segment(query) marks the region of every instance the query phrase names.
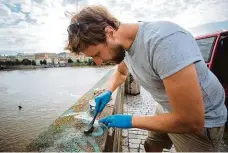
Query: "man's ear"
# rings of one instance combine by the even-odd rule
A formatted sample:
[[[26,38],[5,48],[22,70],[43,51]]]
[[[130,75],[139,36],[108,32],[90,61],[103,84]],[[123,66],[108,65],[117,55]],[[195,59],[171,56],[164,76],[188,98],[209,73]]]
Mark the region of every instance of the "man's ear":
[[[114,29],[110,26],[106,26],[105,29],[106,34],[106,38],[113,39],[114,39],[115,33],[115,29]]]

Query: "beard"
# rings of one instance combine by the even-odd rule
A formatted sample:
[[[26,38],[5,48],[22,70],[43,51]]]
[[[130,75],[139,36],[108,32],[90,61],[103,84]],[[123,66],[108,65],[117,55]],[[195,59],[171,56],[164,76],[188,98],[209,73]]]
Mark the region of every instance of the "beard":
[[[125,56],[125,51],[124,46],[119,44],[120,45],[116,45],[112,47],[111,52],[112,56],[113,56],[111,61],[117,64],[119,64],[124,60]]]

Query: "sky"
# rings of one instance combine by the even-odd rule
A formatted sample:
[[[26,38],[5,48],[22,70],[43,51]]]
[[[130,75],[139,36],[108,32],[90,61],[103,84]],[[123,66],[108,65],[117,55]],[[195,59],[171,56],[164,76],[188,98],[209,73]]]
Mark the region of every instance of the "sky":
[[[171,21],[180,25],[186,29],[191,31],[194,36],[205,33],[209,33],[224,29],[228,29],[228,0],[0,0],[0,54],[12,55],[18,53],[30,53],[47,52],[58,53],[63,51],[67,41],[67,27],[70,21],[70,13],[75,13],[87,5],[101,4],[108,8],[110,12],[122,22],[152,21],[161,20],[166,20]]]

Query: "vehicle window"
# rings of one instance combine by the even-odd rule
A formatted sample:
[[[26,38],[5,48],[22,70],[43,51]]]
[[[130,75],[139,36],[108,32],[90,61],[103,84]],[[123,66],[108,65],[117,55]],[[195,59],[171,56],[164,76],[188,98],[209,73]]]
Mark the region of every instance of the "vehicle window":
[[[204,38],[197,40],[197,43],[200,49],[202,55],[205,61],[205,62],[209,62],[210,61],[211,53],[213,49],[214,42],[216,38],[217,37],[210,37],[208,38]]]

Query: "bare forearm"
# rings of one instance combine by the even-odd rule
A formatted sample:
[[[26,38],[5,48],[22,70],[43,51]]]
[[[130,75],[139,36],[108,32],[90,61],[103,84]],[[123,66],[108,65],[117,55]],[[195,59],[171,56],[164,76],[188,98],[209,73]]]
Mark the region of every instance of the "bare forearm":
[[[157,132],[172,133],[196,133],[201,132],[202,128],[198,126],[198,123],[194,122],[190,123],[185,122],[185,121],[174,114],[168,113],[170,114],[163,114],[155,116],[133,116],[132,123],[133,127],[135,128],[139,128]]]
[[[116,71],[113,76],[112,75],[110,82],[109,80],[109,85],[107,89],[108,90],[112,92],[114,92],[118,86],[119,86],[125,81],[127,76],[122,74],[118,71]]]

